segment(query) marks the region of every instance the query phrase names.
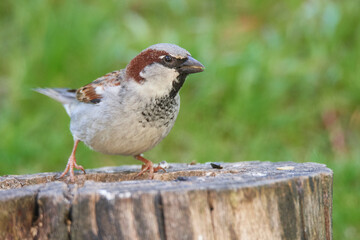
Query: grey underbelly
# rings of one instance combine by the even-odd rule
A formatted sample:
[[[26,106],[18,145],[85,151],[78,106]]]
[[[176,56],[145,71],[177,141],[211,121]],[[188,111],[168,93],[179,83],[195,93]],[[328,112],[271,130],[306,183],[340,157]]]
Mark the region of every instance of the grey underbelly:
[[[156,127],[151,127],[147,126],[145,127],[141,124],[137,124],[137,126],[132,126],[117,128],[110,128],[104,129],[85,139],[84,138],[84,143],[94,150],[105,154],[118,155],[137,155],[147,151],[151,149],[158,144],[161,140],[167,136],[173,125],[173,123],[165,127],[158,128]]]
[[[109,107],[110,103],[96,105],[92,108],[78,108],[77,118],[72,118],[70,127],[74,138],[81,140],[93,150],[107,154],[126,155],[137,155],[149,150],[158,144],[163,138],[167,136],[174,124],[178,114],[180,101],[179,96],[174,97],[176,98],[155,99],[151,102],[143,105],[136,103]],[[80,114],[84,110],[89,111],[90,109],[92,114]],[[119,109],[119,111],[114,111],[114,109]],[[136,109],[132,108],[137,105]]]

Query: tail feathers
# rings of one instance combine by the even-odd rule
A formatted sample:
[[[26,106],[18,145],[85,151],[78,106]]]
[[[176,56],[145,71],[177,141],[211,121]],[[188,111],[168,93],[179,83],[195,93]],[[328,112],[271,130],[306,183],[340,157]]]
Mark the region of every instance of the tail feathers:
[[[37,89],[33,89],[33,90],[45,95],[63,104],[64,105],[69,104],[75,101],[76,101],[76,90],[72,89],[64,88],[35,88]]]

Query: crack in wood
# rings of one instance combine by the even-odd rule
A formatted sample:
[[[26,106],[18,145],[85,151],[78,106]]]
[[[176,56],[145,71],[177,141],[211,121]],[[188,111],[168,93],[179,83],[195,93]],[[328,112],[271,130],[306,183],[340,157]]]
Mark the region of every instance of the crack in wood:
[[[301,240],[307,240],[307,237],[305,227],[304,210],[304,194],[303,183],[301,179],[300,179],[296,181],[296,186],[298,194],[299,208],[300,217],[301,225],[300,223],[301,235]],[[312,190],[313,192],[313,188],[312,186]]]
[[[71,188],[67,183],[67,191],[65,191],[64,190],[63,195],[66,200],[68,200],[70,206],[69,206],[68,210],[65,214],[65,218],[64,223],[66,225],[67,233],[68,240],[70,240],[72,239],[71,234],[72,216],[72,202],[74,197],[74,193],[73,193]]]
[[[38,195],[39,197],[40,188],[36,191],[35,195],[34,206],[32,218],[31,229],[31,234],[34,239],[37,239],[37,236],[39,232],[38,230],[39,226],[40,225],[42,224],[41,221],[39,202]]]
[[[166,240],[166,230],[165,232],[166,227],[165,225],[166,223],[164,219],[164,215],[162,199],[160,192],[159,190],[157,194],[156,194],[154,203],[155,205],[155,211],[157,222],[159,234],[160,239],[162,240]]]
[[[210,213],[211,218],[209,219],[211,219],[212,233],[215,239],[215,232],[214,215],[213,216],[214,207],[212,201],[211,195],[209,190],[207,190],[207,203]]]

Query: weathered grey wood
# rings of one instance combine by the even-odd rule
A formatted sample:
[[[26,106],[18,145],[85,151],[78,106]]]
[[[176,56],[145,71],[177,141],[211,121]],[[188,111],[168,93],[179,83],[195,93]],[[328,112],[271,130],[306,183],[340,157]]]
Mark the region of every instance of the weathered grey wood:
[[[171,164],[167,173],[155,173],[155,180],[145,180],[146,176],[133,180],[140,166],[128,166],[90,170],[84,175],[78,173],[76,184],[56,180],[56,173],[45,173],[30,175],[0,177],[0,239],[197,239],[328,239],[332,239],[332,171],[324,165],[313,163],[271,162],[243,162],[222,164],[223,169],[213,169],[210,164],[189,165],[185,164]]]

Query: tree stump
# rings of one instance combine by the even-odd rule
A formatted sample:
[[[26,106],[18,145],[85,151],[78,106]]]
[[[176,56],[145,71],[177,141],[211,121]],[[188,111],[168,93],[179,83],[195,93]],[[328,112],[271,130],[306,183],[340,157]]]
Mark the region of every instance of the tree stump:
[[[198,240],[219,239],[332,239],[332,171],[323,164],[283,162],[256,162],[223,163],[219,165],[201,164],[192,165],[182,164],[171,164],[166,173],[156,173],[154,180],[145,180],[146,176],[134,180],[136,173],[140,170],[140,166],[107,167],[88,171],[86,175],[77,172],[75,184],[70,184],[66,179],[62,181],[56,180],[57,173],[44,173],[29,175],[0,177],[0,239],[156,239],[194,239]]]

